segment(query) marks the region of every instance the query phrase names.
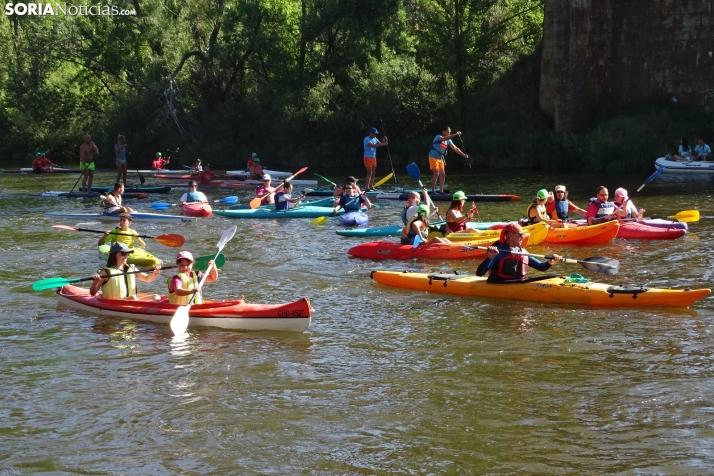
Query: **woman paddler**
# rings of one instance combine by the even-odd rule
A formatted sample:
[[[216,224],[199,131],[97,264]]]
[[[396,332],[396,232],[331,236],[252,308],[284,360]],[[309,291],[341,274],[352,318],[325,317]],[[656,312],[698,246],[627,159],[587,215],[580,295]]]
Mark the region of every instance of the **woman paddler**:
[[[502,229],[499,240],[489,247],[485,260],[477,267],[476,276],[482,276],[489,272],[487,282],[492,283],[513,282],[513,280],[525,280],[528,267],[532,267],[540,271],[547,271],[554,263],[563,259],[558,255],[553,253],[553,258],[546,262],[542,262],[533,257],[510,253],[511,251],[526,252],[520,245],[524,235],[522,228],[516,223],[510,223]]]
[[[187,251],[182,251],[177,254],[176,262],[178,269],[177,274],[168,279],[169,303],[181,305],[187,305],[195,293],[196,296],[192,304],[201,304],[203,301],[199,284],[203,277],[203,273],[192,271],[194,259],[191,253]],[[217,280],[217,268],[212,265],[205,282],[213,282]],[[213,264],[213,260],[210,260],[209,265]],[[242,295],[239,299],[243,299]]]
[[[107,262],[106,267],[100,270],[97,275],[92,276],[93,282],[89,292],[93,297],[101,289],[103,298],[121,300],[125,299],[136,300],[160,300],[162,296],[156,295],[149,295],[139,299],[137,295],[137,290],[135,280],[137,278],[145,282],[153,282],[159,274],[161,270],[160,266],[154,267],[153,273],[146,273],[124,274],[130,272],[137,271],[135,267],[126,263],[129,254],[133,253],[133,250],[127,247],[124,243],[116,242],[111,246]]]
[[[413,245],[418,235],[421,242],[428,244],[441,243],[452,243],[447,238],[437,237],[428,238],[429,230],[429,216],[430,210],[428,205],[424,204],[420,204],[417,208],[417,213],[415,217],[408,221],[402,231],[401,244],[406,245]]]

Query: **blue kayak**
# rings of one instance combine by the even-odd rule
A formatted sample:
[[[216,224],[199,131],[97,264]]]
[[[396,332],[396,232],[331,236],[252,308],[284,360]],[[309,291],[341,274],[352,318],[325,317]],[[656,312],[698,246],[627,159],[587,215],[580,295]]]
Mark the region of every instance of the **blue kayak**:
[[[336,216],[345,213],[342,209],[336,212],[330,207],[299,206],[288,210],[282,210],[278,211],[273,208],[261,208],[240,210],[214,210],[214,214],[230,218],[276,219],[299,218],[314,218],[326,216]]]
[[[361,211],[351,211],[339,216],[338,219],[340,225],[348,227],[353,227],[366,225],[368,222],[368,215]]]
[[[387,236],[401,236],[403,228],[403,225],[395,225],[391,226],[386,226],[365,228],[338,230],[336,231],[338,235],[352,237],[364,237]],[[467,227],[479,230],[485,230],[495,225],[509,223],[507,222],[468,222]],[[439,226],[445,222],[436,222],[431,224],[434,226]]]
[[[329,197],[324,199],[304,202],[300,202],[301,207],[305,206],[318,207],[333,207],[335,201],[333,197]],[[229,206],[229,210],[243,210],[250,209],[250,206],[247,204],[237,204],[230,207]],[[266,209],[270,209],[274,208],[274,205],[263,205],[257,208]]]

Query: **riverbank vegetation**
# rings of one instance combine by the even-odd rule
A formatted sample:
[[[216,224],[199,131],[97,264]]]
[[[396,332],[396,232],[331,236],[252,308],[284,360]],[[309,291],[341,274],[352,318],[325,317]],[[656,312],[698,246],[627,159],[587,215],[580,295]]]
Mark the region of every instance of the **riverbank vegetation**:
[[[100,148],[99,166],[113,166],[113,146],[117,133],[126,135],[138,167],[147,167],[155,151],[180,147],[186,163],[199,158],[217,168],[240,166],[256,150],[268,167],[324,166],[361,166],[361,141],[370,126],[390,136],[390,153],[395,165],[426,159],[429,142],[445,123],[464,132],[464,149],[475,157],[475,166],[635,170],[650,166],[656,156],[676,147],[676,136],[711,133],[712,125],[705,115],[655,105],[598,122],[587,134],[564,137],[557,135],[537,107],[543,8],[541,0],[347,0],[333,3],[316,0],[264,0],[260,1],[136,0],[120,2],[122,9],[134,9],[137,16],[7,16],[0,24],[0,98],[0,161],[26,161],[40,149],[56,160],[75,160],[82,135],[89,132]],[[464,166],[460,159],[452,158],[454,168]]]

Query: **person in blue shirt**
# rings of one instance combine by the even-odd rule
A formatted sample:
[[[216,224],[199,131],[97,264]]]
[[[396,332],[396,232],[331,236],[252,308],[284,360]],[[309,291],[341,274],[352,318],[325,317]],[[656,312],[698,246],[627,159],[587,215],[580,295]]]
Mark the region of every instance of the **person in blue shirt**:
[[[370,128],[368,136],[365,137],[363,141],[364,149],[363,158],[363,162],[367,172],[365,188],[366,191],[371,191],[375,190],[374,185],[375,175],[377,162],[376,157],[376,148],[388,145],[388,140],[385,135],[381,141],[376,137],[379,132],[375,127]]]
[[[341,196],[339,202],[334,208],[334,212],[338,212],[341,207],[347,212],[354,211],[359,211],[363,206],[369,209],[372,205],[365,193],[358,195],[355,194],[355,189],[354,185],[346,184],[344,188],[345,190],[345,194]]]
[[[452,135],[450,126],[445,126],[440,134],[434,137],[429,154],[429,163],[430,169],[433,173],[431,185],[432,194],[434,193],[436,184],[438,179],[440,189],[440,193],[444,194],[445,174],[445,158],[450,148],[466,159],[470,157],[461,151],[450,139],[461,135],[460,130]]]
[[[292,185],[289,181],[285,181],[283,186],[283,190],[275,194],[274,198],[275,206],[275,210],[288,210],[294,207],[292,205],[298,203],[302,197],[292,198],[291,195],[293,189]]]
[[[709,145],[705,144],[703,137],[699,137],[697,141],[698,145],[694,147],[694,154],[699,161],[707,161],[711,159],[711,149]]]
[[[685,161],[690,162],[692,159],[692,150],[688,143],[687,139],[683,136],[680,140],[680,144],[678,148],[678,154],[673,155],[673,160],[678,161]]]

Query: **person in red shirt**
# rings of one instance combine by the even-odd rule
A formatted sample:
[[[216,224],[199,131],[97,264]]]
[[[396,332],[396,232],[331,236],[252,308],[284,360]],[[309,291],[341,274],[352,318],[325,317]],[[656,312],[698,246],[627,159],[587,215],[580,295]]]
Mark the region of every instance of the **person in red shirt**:
[[[257,153],[253,152],[251,155],[251,157],[247,163],[245,170],[247,172],[251,171],[250,170],[250,168],[254,166],[254,160],[257,156]]]
[[[170,162],[170,158],[164,159],[163,160],[161,152],[157,152],[155,158],[152,162],[151,170],[160,170],[164,168],[164,166]]]
[[[58,167],[57,165],[53,163],[46,157],[44,152],[37,152],[32,164],[33,172],[38,173],[43,173],[47,171],[47,169],[53,166]]]
[[[256,157],[254,160],[254,164],[253,165],[250,169],[250,179],[255,180],[261,180],[264,174],[262,167],[260,164],[260,159]]]

